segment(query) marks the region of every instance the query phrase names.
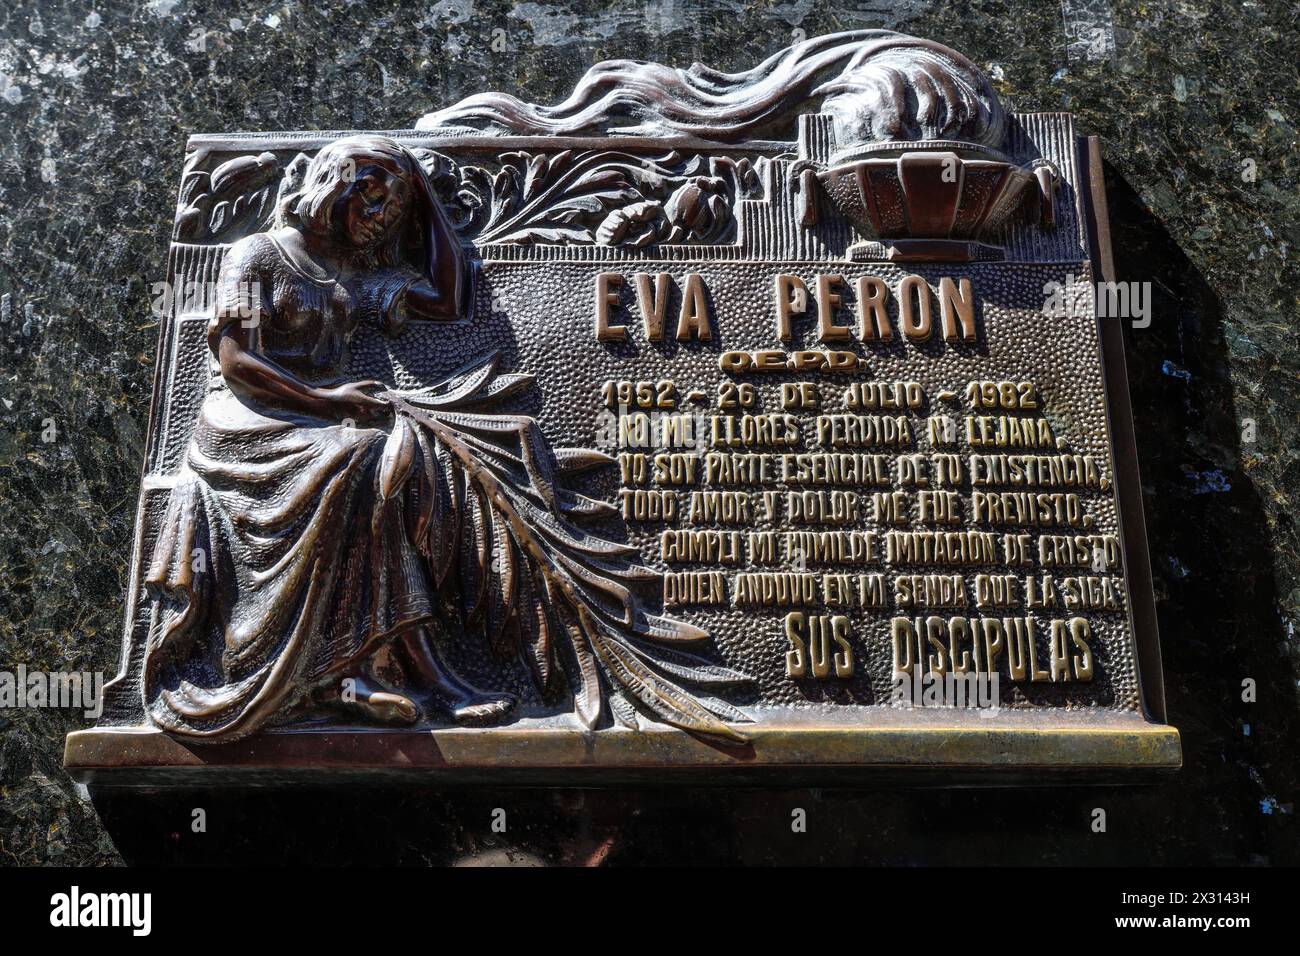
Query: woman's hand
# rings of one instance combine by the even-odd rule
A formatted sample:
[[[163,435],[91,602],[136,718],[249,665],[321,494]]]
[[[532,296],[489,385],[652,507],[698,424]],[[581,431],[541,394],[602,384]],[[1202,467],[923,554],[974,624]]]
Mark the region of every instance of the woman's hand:
[[[389,403],[375,396],[371,392],[388,388],[385,383],[373,380],[350,382],[331,388],[321,390],[320,397],[329,403],[337,417],[343,420],[351,420],[359,424],[370,422],[385,417],[390,411]]]

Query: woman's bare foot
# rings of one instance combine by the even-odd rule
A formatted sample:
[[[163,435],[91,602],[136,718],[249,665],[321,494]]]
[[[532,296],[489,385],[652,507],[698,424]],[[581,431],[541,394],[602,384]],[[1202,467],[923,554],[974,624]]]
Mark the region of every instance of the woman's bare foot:
[[[402,641],[408,665],[424,689],[419,699],[429,717],[449,717],[457,723],[476,726],[497,723],[514,711],[517,698],[506,692],[484,692],[463,681],[443,662],[432,639],[422,628],[406,634]]]
[[[349,713],[354,714],[369,722],[408,725],[416,723],[420,716],[420,709],[411,698],[387,689],[365,675],[355,673],[343,679],[337,687],[325,694],[325,699]]]
[[[516,704],[515,696],[507,693],[489,693],[472,690],[465,695],[450,701],[445,701],[435,696],[432,700],[439,705],[458,723],[472,726],[489,725],[499,722],[513,711]]]

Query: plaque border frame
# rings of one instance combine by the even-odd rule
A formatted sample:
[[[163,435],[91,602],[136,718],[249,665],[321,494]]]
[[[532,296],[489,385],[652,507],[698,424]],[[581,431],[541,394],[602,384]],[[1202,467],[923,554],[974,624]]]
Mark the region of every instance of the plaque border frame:
[[[101,786],[170,786],[316,784],[358,778],[366,781],[429,784],[517,783],[590,787],[645,783],[770,784],[778,771],[783,782],[899,782],[922,786],[1025,785],[1050,782],[1141,783],[1179,769],[1183,763],[1180,731],[1167,723],[1162,664],[1122,330],[1117,319],[1097,320],[1119,521],[1128,573],[1128,595],[1142,712],[1066,710],[1012,712],[994,727],[972,713],[882,711],[864,723],[857,712],[829,720],[823,711],[792,712],[745,726],[749,744],[738,746],[709,741],[663,725],[588,731],[558,718],[527,719],[489,730],[451,727],[427,729],[315,728],[272,729],[234,743],[192,744],[150,727],[94,727],[67,734],[63,764],[74,781]],[[1101,147],[1098,136],[1076,136],[1074,147],[1081,180],[1076,196],[1095,280],[1115,281]],[[194,134],[186,148],[317,148],[347,131]],[[548,137],[451,137],[420,129],[382,132],[438,148],[537,146]],[[717,143],[687,135],[656,140],[654,148],[773,153],[790,148],[788,140]],[[646,141],[627,137],[561,137],[566,144],[647,149]],[[142,466],[142,502],[161,400],[157,381],[151,397],[147,447]],[[126,626],[130,627],[138,582],[138,558],[133,549]],[[160,335],[155,377],[162,375],[164,343]],[[134,526],[137,547],[143,511],[138,509]]]

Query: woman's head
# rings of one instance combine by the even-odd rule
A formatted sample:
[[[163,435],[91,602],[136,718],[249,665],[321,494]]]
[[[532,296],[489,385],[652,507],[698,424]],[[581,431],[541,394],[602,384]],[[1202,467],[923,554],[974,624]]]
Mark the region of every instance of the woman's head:
[[[299,185],[281,187],[293,190],[279,203],[279,221],[327,242],[331,253],[356,260],[361,268],[412,268],[465,314],[472,299],[472,275],[465,253],[442,208],[424,167],[410,150],[389,137],[359,134],[327,144],[309,163],[300,155],[290,167],[289,179],[295,180],[294,170],[306,166]]]
[[[393,265],[401,258],[403,239],[418,241],[419,228],[409,229],[425,210],[421,208],[431,197],[426,175],[411,152],[390,138],[375,136],[355,136],[336,141],[323,148],[309,163],[301,188],[285,200],[282,212],[286,221],[323,238],[327,237],[341,254],[367,256],[384,265]]]

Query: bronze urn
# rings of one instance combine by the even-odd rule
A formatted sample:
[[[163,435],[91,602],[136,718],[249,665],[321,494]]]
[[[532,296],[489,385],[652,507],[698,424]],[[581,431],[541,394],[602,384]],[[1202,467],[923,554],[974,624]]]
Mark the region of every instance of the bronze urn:
[[[1022,209],[1030,195],[1041,195],[1044,218],[1049,223],[1054,176],[1050,166],[1040,161],[1022,168],[994,149],[969,143],[937,141],[871,143],[837,151],[816,178],[834,207],[866,241],[850,248],[850,258],[949,261],[1000,258],[1000,248],[986,243]]]

